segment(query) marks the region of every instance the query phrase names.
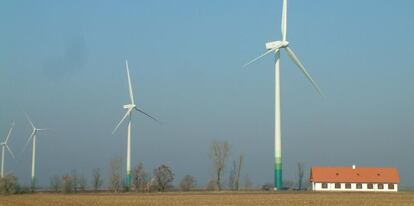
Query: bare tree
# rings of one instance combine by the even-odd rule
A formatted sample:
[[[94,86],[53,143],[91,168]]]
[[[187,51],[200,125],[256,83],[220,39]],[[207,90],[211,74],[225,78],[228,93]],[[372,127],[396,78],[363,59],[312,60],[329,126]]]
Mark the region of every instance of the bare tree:
[[[228,156],[230,149],[229,145],[227,141],[223,141],[223,142],[217,140],[213,140],[210,145],[210,152],[209,156],[210,158],[213,162],[213,170],[215,174],[216,182],[218,190],[221,190],[221,176],[223,171],[225,167],[225,162]]]
[[[73,169],[71,172],[72,178],[73,190],[76,194],[78,187],[78,174],[76,169]]]
[[[297,167],[298,165],[298,190],[302,190],[303,184],[304,171],[304,167],[303,163],[299,162],[298,161]]]
[[[142,184],[140,190],[143,192],[150,192],[150,188],[147,187],[147,186],[152,184],[151,180],[152,180],[151,176],[146,172],[145,171],[142,175]]]
[[[251,189],[253,187],[253,183],[248,174],[247,173],[244,177],[244,188],[247,189]]]
[[[110,189],[114,192],[119,192],[121,188],[121,158],[117,157],[116,157],[112,159],[110,163]]]
[[[231,170],[230,169],[229,184],[229,188],[233,190],[239,190],[240,177],[241,173],[241,169],[243,165],[244,157],[242,153],[239,157],[239,159],[236,163],[236,160],[233,161],[233,166]]]
[[[196,181],[194,177],[190,175],[185,175],[180,182],[179,186],[182,191],[190,191],[194,186],[195,188],[196,182]]]
[[[207,189],[208,191],[212,191],[217,189],[217,184],[216,179],[210,179],[207,184],[206,190]]]
[[[82,193],[83,192],[86,190],[87,186],[87,178],[83,175],[82,174],[79,178],[79,189]]]
[[[141,192],[145,191],[146,185],[148,181],[148,175],[145,171],[144,168],[143,163],[139,163],[137,167],[134,169],[133,176],[133,180],[132,178],[133,184],[133,188],[134,188],[136,192],[143,191]]]
[[[66,175],[62,177],[63,181],[63,188],[62,188],[64,193],[69,193],[73,192],[73,187],[74,189],[73,182],[73,177],[69,175]]]
[[[51,189],[55,192],[59,192],[59,191],[62,186],[62,181],[61,177],[60,177],[56,175],[50,178],[50,185]]]
[[[150,180],[146,182],[145,187],[145,191],[150,192],[154,189],[152,188],[156,188],[157,186],[155,177],[148,178],[150,179]]]
[[[230,169],[228,182],[228,186],[231,190],[235,190],[236,188],[236,179],[237,167],[235,159],[233,162],[233,165],[231,169]]]
[[[156,185],[157,185],[159,191],[165,192],[170,183],[174,180],[174,175],[170,167],[169,167],[165,165],[162,165],[155,169],[154,170],[153,174],[154,176]]]
[[[238,190],[239,190],[239,186],[240,180],[241,170],[244,163],[244,155],[242,154],[240,154],[238,164],[236,168],[237,168],[236,172],[235,185],[235,189]]]
[[[100,169],[99,168],[95,168],[94,170],[93,168],[92,175],[93,179],[91,180],[93,180],[92,184],[95,192],[98,191],[101,187],[103,183],[103,182]]]

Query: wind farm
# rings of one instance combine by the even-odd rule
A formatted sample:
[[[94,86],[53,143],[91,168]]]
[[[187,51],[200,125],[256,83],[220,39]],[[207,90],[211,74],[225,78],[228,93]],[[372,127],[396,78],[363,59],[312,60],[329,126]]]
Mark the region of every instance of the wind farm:
[[[414,94],[411,85],[414,72],[410,57],[412,53],[414,29],[408,26],[414,15],[409,8],[414,7],[414,2],[401,0],[391,3],[384,1],[365,1],[357,3],[346,1],[299,1],[279,0],[224,2],[200,1],[166,1],[82,2],[77,0],[68,2],[0,2],[0,20],[3,30],[0,40],[0,161],[0,205],[298,205],[410,205],[414,203],[414,167],[411,160],[413,143],[412,132]],[[388,46],[393,52],[384,53],[382,42],[389,38],[399,39]]]

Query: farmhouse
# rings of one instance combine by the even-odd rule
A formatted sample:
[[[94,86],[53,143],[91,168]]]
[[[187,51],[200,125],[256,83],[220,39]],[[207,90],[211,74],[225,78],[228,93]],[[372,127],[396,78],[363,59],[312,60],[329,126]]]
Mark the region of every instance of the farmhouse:
[[[385,168],[363,167],[357,167],[355,165],[347,167],[312,167],[310,173],[310,181],[312,184],[312,191],[364,191],[387,192],[397,192],[400,179],[397,168]]]

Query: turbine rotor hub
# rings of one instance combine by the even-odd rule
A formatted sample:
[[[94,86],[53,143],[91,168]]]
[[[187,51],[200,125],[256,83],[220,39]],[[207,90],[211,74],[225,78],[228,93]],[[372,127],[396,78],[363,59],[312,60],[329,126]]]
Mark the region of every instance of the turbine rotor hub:
[[[281,44],[282,44],[281,48],[284,48],[288,46],[289,44],[289,42],[287,41],[282,41]]]

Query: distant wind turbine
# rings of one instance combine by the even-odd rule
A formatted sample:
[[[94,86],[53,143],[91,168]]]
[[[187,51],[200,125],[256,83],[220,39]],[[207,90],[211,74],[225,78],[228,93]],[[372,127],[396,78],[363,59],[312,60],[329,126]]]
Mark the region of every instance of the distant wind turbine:
[[[132,112],[135,110],[143,114],[159,123],[160,123],[157,119],[143,111],[142,109],[138,108],[135,104],[133,93],[132,86],[129,69],[128,65],[128,61],[126,59],[126,67],[128,82],[129,91],[130,103],[123,106],[124,109],[127,110],[125,114],[118,124],[117,124],[112,133],[113,134],[116,132],[119,127],[128,116],[129,116],[128,126],[127,133],[127,153],[126,170],[127,174],[126,179],[127,186],[130,187],[131,183],[131,129],[132,125],[131,122],[132,116]]]
[[[7,137],[6,135],[5,141],[1,142],[0,144],[2,148],[2,152],[1,167],[1,175],[0,177],[3,178],[4,174],[4,166],[5,158],[4,160],[5,154],[5,149],[7,149],[10,154],[14,159],[15,157],[12,151],[8,145],[7,143],[9,139],[14,126],[14,122],[13,122],[11,127],[9,131]]]
[[[32,128],[32,132],[28,139],[27,140],[24,149],[27,147],[31,139],[32,141],[32,159],[31,178],[32,189],[35,189],[36,178],[35,177],[35,164],[36,146],[36,138],[39,131],[44,131],[49,129],[40,129],[36,128],[27,113],[26,116],[26,117],[30,124]]]
[[[261,55],[244,65],[245,67],[271,53],[275,53],[275,133],[275,156],[274,183],[275,189],[282,189],[282,164],[281,141],[281,112],[280,73],[280,50],[285,48],[285,50],[292,61],[296,64],[320,95],[323,96],[321,91],[315,82],[309,74],[299,59],[293,51],[289,46],[289,42],[287,40],[287,0],[283,0],[283,5],[281,26],[282,40],[270,42],[266,43],[266,47],[267,51]]]

